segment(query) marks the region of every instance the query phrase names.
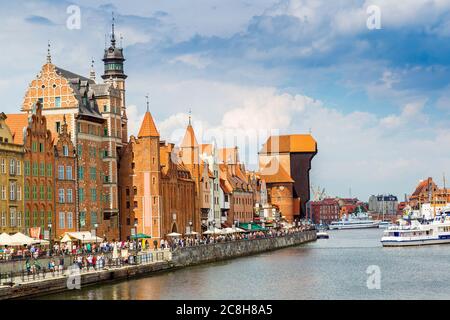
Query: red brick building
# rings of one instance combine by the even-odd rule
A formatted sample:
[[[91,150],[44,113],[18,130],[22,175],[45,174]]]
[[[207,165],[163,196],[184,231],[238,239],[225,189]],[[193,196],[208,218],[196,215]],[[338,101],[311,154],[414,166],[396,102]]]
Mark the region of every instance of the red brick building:
[[[61,236],[66,232],[72,232],[77,231],[79,222],[76,209],[77,197],[76,176],[76,151],[72,141],[71,136],[67,129],[67,124],[64,118],[55,148],[55,227],[54,225],[55,235],[57,238]]]
[[[308,202],[307,207],[308,213],[308,217],[311,217],[314,223],[318,224],[322,223],[323,224],[329,224],[333,221],[339,220],[340,208],[339,201],[336,199],[325,199],[320,201],[312,201]]]

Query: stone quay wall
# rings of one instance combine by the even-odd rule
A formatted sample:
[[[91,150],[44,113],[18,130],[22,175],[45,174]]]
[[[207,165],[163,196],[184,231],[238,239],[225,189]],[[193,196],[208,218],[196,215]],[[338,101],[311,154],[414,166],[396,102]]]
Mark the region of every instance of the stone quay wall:
[[[172,253],[172,262],[175,267],[182,267],[199,264],[219,261],[239,257],[246,256],[296,245],[316,240],[316,231],[304,231],[306,232],[295,233],[280,237],[249,240],[242,240],[204,245],[192,247],[179,248]]]
[[[213,262],[256,254],[302,244],[307,242],[316,240],[316,231],[306,231],[280,237],[249,240],[242,240],[181,248],[177,249],[171,253],[167,252],[163,261],[152,263],[137,265],[131,265],[123,267],[85,273],[81,273],[80,283],[82,288],[87,285],[91,285],[114,280],[123,280],[134,277],[150,275],[157,272],[179,268],[194,265]],[[0,300],[7,299],[14,299],[49,294],[69,290],[66,276],[50,277],[42,280],[26,282],[8,287],[0,287]]]

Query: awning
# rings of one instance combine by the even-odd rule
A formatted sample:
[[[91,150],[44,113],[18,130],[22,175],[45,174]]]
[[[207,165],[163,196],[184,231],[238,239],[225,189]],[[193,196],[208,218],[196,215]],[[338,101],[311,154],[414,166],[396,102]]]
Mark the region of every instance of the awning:
[[[130,237],[133,239],[145,239],[152,238],[150,237],[152,236],[141,233],[137,233],[139,234],[133,235]]]
[[[0,245],[3,246],[7,245],[11,245],[12,241],[11,236],[10,237],[7,233],[4,233],[0,234]]]
[[[63,236],[60,242],[62,242],[81,241],[83,243],[96,243],[101,242],[104,240],[102,238],[98,237],[92,235],[91,232],[86,231],[82,231],[80,232],[66,232]]]
[[[27,236],[19,232],[11,236],[11,241],[12,241],[11,245],[29,245],[39,243],[39,240],[34,239]]]
[[[239,223],[238,226],[246,231],[262,231],[266,230],[266,229],[257,224],[251,223]]]

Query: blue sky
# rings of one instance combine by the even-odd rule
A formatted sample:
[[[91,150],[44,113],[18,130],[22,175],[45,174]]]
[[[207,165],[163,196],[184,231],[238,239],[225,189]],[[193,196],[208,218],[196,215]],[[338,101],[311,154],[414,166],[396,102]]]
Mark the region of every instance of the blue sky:
[[[440,183],[444,172],[450,175],[450,2],[442,0],[410,0],[399,3],[386,0],[358,1],[316,1],[298,0],[220,1],[216,0],[180,1],[30,1],[18,3],[0,0],[1,12],[0,40],[3,44],[0,83],[3,112],[18,112],[26,87],[45,61],[47,41],[51,41],[53,62],[61,67],[87,76],[92,56],[98,75],[102,70],[101,60],[106,34],[110,32],[111,11],[115,13],[117,35],[122,33],[127,75],[127,101],[131,133],[136,133],[145,109],[145,96],[148,91],[151,97],[151,111],[164,138],[176,142],[182,133],[187,120],[187,111],[191,108],[197,133],[205,143],[213,137],[225,144],[232,144],[233,135],[248,136],[249,154],[244,156],[250,166],[255,165],[258,146],[269,129],[284,133],[303,133],[311,131],[318,142],[319,152],[314,161],[311,175],[313,184],[326,188],[328,194],[346,196],[351,186],[353,194],[365,200],[370,194],[391,192],[400,196],[411,191],[419,180],[432,175]],[[366,25],[368,5],[378,5],[381,13],[381,30],[369,30]],[[67,8],[74,4],[81,9],[81,29],[67,29]],[[259,138],[254,137],[254,132],[263,132]]]

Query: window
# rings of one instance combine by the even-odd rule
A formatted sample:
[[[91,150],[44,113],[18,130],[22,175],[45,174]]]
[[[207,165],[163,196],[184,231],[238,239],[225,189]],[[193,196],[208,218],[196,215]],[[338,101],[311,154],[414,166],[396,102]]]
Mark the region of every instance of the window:
[[[61,124],[58,120],[55,124],[56,128],[56,132],[59,133],[60,133],[61,129]]]
[[[105,127],[103,130],[103,134],[105,137],[108,136],[108,129]]]
[[[67,189],[67,203],[72,203],[73,201],[73,194],[72,189]]]
[[[40,200],[45,200],[45,187],[44,185],[40,185]]]
[[[25,227],[29,227],[30,225],[30,213],[27,209],[27,211],[25,211]]]
[[[40,174],[40,176],[45,176],[45,164],[46,163],[42,162],[40,164],[40,170],[39,168]]]
[[[17,223],[17,227],[22,227],[22,214],[21,212],[17,212],[17,216],[16,221]]]
[[[128,200],[126,203],[126,208],[129,209],[130,207],[130,203]]]
[[[78,144],[77,147],[77,153],[79,158],[81,158],[82,154],[82,145]]]
[[[37,162],[33,162],[33,166],[32,170],[33,172],[32,171],[33,176],[38,176],[38,166]]]
[[[82,202],[84,201],[85,197],[84,192],[84,188],[79,188],[78,194],[79,196],[79,201]]]
[[[32,194],[33,200],[37,200],[37,187],[38,186],[34,185],[32,187]]]
[[[66,166],[66,177],[68,180],[72,180],[73,179],[72,174],[72,167],[70,166]]]
[[[65,213],[63,212],[59,212],[59,227],[60,229],[64,229],[65,227]]]
[[[81,211],[80,214],[80,227],[84,227],[86,223],[85,218],[86,220],[86,215],[85,211]]]
[[[11,227],[15,227],[16,225],[16,214],[15,209],[11,208],[10,211],[10,225]]]
[[[67,156],[65,157],[69,156],[69,149],[67,145],[63,145],[63,150],[62,148],[63,152],[63,156]]]
[[[29,186],[27,185],[25,185],[24,190],[24,194],[25,200],[29,200],[30,199]]]
[[[33,226],[35,227],[39,226],[37,224],[38,216],[37,212],[35,209],[33,212]]]
[[[59,97],[55,97],[55,107],[60,108],[61,106],[61,98]]]
[[[80,166],[78,169],[78,178],[79,180],[83,180],[84,178],[84,168]]]
[[[16,182],[10,182],[10,197],[9,199],[13,201],[16,200]]]
[[[97,201],[97,193],[95,188],[92,188],[91,191],[91,200],[93,201]]]
[[[72,229],[73,227],[73,216],[72,212],[68,212],[67,215],[67,227],[68,229]]]
[[[65,201],[65,194],[64,189],[59,189],[59,193],[58,194],[59,198],[57,199],[59,199],[59,203],[64,203]]]
[[[4,174],[6,173],[6,168],[5,159],[1,159],[1,173]]]
[[[90,179],[95,181],[96,179],[96,169],[95,167],[91,167],[90,170]]]
[[[6,187],[3,185],[2,184],[1,191],[1,198],[2,200],[6,200]]]
[[[47,224],[51,223],[52,221],[52,211],[48,211],[47,214]]]
[[[92,212],[91,213],[91,224],[92,228],[97,222],[98,224],[97,219],[97,213],[98,212],[94,211]]]
[[[25,161],[24,164],[24,168],[25,172],[24,172],[26,176],[29,176],[30,174],[30,163],[29,161]]]
[[[63,180],[64,178],[64,167],[63,165],[59,165],[58,168],[58,179]]]
[[[16,163],[16,173],[17,175],[21,175],[21,162],[19,159]]]
[[[52,177],[52,165],[53,164],[49,163],[47,165],[47,175],[48,177]]]
[[[44,151],[44,147],[43,143],[39,143],[39,152],[43,153]]]
[[[109,106],[105,105],[103,107],[104,112],[108,112],[108,107]]]
[[[1,223],[2,227],[6,227],[6,212],[2,212],[1,219]]]
[[[38,142],[34,141],[32,143],[32,152],[37,152],[37,143]]]
[[[52,200],[52,188],[51,186],[47,186],[47,200]]]
[[[45,228],[45,212],[42,210],[40,213],[40,224],[42,229],[44,230]]]
[[[16,164],[15,159],[10,159],[9,174],[11,175],[15,175]]]

